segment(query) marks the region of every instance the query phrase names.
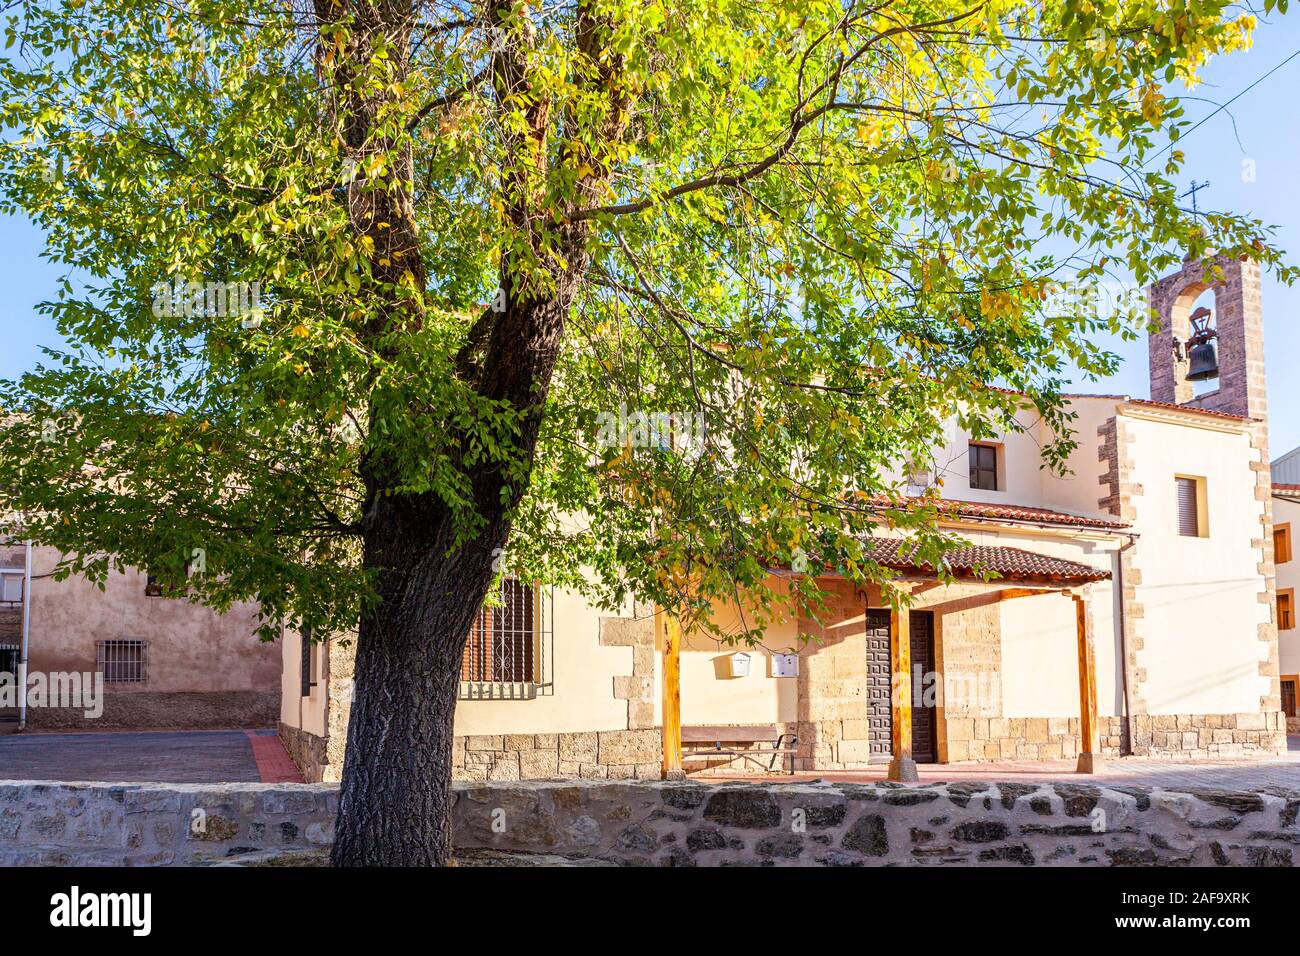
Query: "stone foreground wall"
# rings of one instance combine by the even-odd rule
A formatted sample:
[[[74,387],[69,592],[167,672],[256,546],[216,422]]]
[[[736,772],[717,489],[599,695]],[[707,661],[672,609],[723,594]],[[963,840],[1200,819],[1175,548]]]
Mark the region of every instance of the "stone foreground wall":
[[[331,844],[339,797],[336,786],[315,784],[157,784],[47,783],[9,781],[0,783],[0,866],[50,865],[187,865],[265,849],[301,850],[316,849]]]
[[[456,784],[453,826],[457,847],[582,857],[632,865],[798,865],[802,866],[921,865],[1210,865],[1291,866],[1300,843],[1300,794],[1207,791],[1179,792],[1137,787],[968,783],[915,787],[882,783],[866,785],[553,781]],[[299,852],[331,844],[339,791],[329,784],[125,784],[0,782],[0,865],[190,865],[267,850]]]
[[[500,785],[461,785],[452,818],[457,846],[587,856],[636,865],[796,865],[800,866],[925,865],[1213,865],[1290,866],[1300,841],[1300,796],[1208,791],[1185,793],[1138,787],[964,783],[918,787],[894,785],[752,784],[535,782]]]

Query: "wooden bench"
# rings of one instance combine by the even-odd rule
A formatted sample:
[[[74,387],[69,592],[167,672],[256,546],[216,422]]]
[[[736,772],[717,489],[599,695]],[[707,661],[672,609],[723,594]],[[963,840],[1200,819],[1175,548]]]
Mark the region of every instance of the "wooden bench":
[[[773,771],[778,757],[790,756],[789,771],[793,775],[796,736],[772,725],[745,725],[737,726],[718,725],[714,726],[682,726],[681,737],[683,747],[682,760],[701,760],[724,756],[733,759],[740,758],[761,764],[759,757],[768,756],[767,771]],[[769,746],[738,748],[740,744],[766,744]]]

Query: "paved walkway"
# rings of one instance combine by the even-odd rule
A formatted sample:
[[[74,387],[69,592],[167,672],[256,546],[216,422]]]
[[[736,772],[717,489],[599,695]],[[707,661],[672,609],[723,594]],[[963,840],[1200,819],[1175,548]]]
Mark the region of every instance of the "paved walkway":
[[[224,731],[45,733],[8,734],[0,736],[0,779],[115,782],[217,783],[226,782],[301,782],[302,778],[273,730],[230,730]]]
[[[1274,788],[1300,792],[1300,737],[1288,737],[1288,754],[1274,758],[1192,762],[1133,758],[1109,758],[1103,771],[1090,775],[1077,774],[1074,761],[997,762],[958,764],[923,764],[918,767],[921,784],[965,781],[1048,782],[1064,781],[1132,784],[1175,788],[1218,789],[1229,790]],[[726,779],[849,782],[871,782],[885,779],[886,768],[882,765],[879,770],[847,772],[800,772],[790,776],[721,775]],[[705,779],[704,775],[692,774],[692,778]],[[718,779],[712,773],[707,779]]]

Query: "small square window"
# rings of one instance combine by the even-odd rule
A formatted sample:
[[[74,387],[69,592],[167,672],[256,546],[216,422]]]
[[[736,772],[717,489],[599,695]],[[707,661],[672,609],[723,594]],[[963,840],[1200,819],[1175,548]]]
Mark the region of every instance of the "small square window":
[[[103,675],[105,683],[143,683],[147,681],[147,641],[132,639],[96,641],[97,657],[97,670]]]
[[[971,444],[969,448],[969,464],[970,488],[975,489],[994,491],[998,490],[998,450],[996,446],[989,445]]]

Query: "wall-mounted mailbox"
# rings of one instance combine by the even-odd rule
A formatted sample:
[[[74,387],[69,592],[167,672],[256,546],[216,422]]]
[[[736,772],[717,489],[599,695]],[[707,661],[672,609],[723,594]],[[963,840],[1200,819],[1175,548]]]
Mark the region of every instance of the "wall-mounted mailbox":
[[[797,677],[799,672],[799,659],[798,654],[771,654],[771,673],[773,677]]]
[[[730,658],[730,673],[732,678],[744,677],[748,676],[750,672],[751,656],[743,652],[734,653]]]

